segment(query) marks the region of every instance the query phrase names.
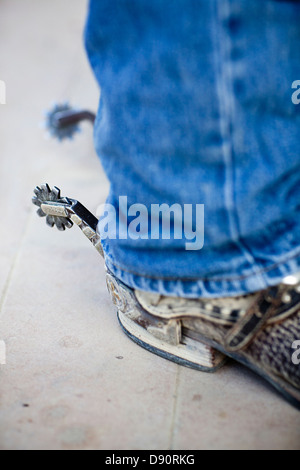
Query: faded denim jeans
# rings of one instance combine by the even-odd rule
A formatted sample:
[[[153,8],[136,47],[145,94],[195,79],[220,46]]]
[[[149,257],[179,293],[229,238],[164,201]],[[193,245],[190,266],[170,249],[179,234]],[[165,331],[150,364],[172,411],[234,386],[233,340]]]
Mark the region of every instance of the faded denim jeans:
[[[90,0],[85,39],[89,59],[101,89],[100,105],[95,127],[95,146],[112,187],[107,201],[118,209],[120,196],[127,196],[128,205],[139,203],[149,208],[153,204],[203,204],[205,209],[204,246],[198,250],[185,250],[185,239],[103,239],[106,265],[118,278],[131,287],[165,295],[189,297],[211,297],[234,296],[260,290],[280,282],[284,276],[300,271],[300,106],[292,102],[292,84],[300,78],[300,1],[245,0]]]

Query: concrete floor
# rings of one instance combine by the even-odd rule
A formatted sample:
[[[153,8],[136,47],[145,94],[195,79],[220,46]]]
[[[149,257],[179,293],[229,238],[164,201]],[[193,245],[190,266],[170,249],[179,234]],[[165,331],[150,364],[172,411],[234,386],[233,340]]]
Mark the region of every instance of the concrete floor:
[[[86,10],[86,0],[61,1],[57,0],[0,0],[0,78],[7,84],[7,105],[0,105],[0,208],[1,218],[0,241],[0,339],[6,343],[6,365],[0,365],[0,449],[186,449],[300,449],[300,414],[288,404],[262,380],[240,365],[231,363],[212,376],[180,367],[148,353],[131,342],[122,332],[106,289],[103,262],[77,228],[64,233],[49,229],[35,214],[31,201],[33,187],[44,182],[61,187],[64,195],[78,199],[93,211],[106,199],[108,184],[93,149],[91,125],[86,124],[74,142],[59,144],[52,140],[45,140],[43,131],[39,127],[43,112],[55,100],[69,100],[76,105],[96,109],[99,94],[84,53],[81,39]]]

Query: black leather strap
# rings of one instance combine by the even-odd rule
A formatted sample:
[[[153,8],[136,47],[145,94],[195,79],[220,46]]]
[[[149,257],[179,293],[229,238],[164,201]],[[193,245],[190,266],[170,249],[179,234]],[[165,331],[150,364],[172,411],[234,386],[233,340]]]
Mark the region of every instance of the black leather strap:
[[[288,295],[290,288],[284,285],[279,285],[263,291],[261,293],[254,303],[249,309],[244,317],[239,320],[234,327],[230,330],[225,339],[225,346],[228,351],[237,351],[242,349],[249,345],[250,342],[252,342],[256,335],[271,317],[275,315],[278,311],[279,306],[282,304],[282,299],[285,294]]]

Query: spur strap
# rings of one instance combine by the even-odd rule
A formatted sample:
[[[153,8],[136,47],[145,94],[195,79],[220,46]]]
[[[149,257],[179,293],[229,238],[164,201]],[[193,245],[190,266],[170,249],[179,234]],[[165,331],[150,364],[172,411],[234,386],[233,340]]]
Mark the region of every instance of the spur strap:
[[[230,329],[225,338],[225,346],[228,351],[234,352],[245,348],[254,340],[257,334],[266,324],[278,322],[290,315],[298,308],[300,308],[300,294],[290,287],[283,284],[273,287],[261,292],[244,316]]]

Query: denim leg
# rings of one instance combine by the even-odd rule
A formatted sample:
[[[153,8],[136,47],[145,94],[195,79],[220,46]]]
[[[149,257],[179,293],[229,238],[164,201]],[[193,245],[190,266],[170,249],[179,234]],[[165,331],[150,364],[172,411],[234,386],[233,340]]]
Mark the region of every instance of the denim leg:
[[[128,206],[136,203],[143,204],[150,210],[152,204],[205,204],[205,236],[203,249],[195,251],[185,250],[185,239],[137,239],[103,239],[106,262],[110,270],[126,284],[134,288],[170,295],[189,297],[220,297],[252,292],[279,282],[283,276],[300,270],[300,168],[299,141],[300,107],[292,103],[292,83],[300,77],[299,53],[300,47],[300,2],[265,0],[151,0],[91,0],[85,38],[88,55],[101,89],[101,97],[95,129],[95,146],[112,186],[108,200],[119,212],[119,198],[126,195]]]

